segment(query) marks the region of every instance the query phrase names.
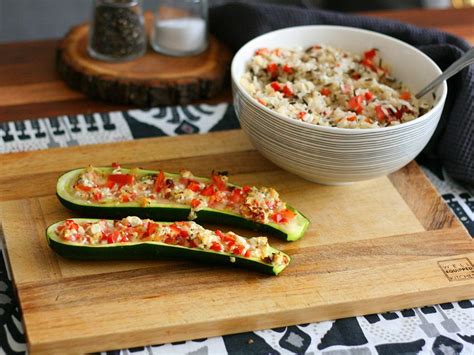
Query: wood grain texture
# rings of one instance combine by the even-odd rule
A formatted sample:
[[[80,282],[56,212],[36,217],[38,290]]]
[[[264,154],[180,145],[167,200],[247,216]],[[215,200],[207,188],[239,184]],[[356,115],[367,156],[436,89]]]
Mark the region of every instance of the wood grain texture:
[[[232,54],[229,49],[214,37],[210,36],[208,48],[201,54],[185,57],[174,57],[162,55],[150,49],[141,57],[134,60],[120,63],[111,63],[92,59],[87,52],[89,25],[83,24],[73,28],[60,43],[58,48],[56,66],[60,75],[68,85],[92,98],[97,98],[115,103],[132,104],[140,106],[151,106],[185,104],[197,99],[204,99],[211,98],[219,93],[226,83]]]
[[[30,350],[34,353],[88,352],[212,336],[413,307],[474,297],[474,273],[459,281],[449,281],[437,262],[462,258],[474,261],[474,244],[463,227],[455,222],[452,214],[414,163],[391,176],[347,186],[322,186],[308,182],[279,169],[256,152],[240,130],[201,135],[154,138],[129,142],[0,155],[0,218],[13,276],[19,297]],[[107,164],[118,161],[125,165],[178,170],[185,167],[204,175],[213,169],[229,170],[235,183],[274,186],[286,200],[307,215],[312,223],[305,236],[297,242],[289,243],[271,237],[271,243],[293,257],[292,264],[277,278],[243,270],[172,260],[149,261],[83,262],[61,258],[48,248],[44,234],[47,225],[74,215],[61,206],[54,195],[54,181],[65,170],[89,164]],[[251,236],[256,233],[235,229],[238,233]],[[190,149],[182,149],[184,140]]]
[[[8,91],[0,91],[0,121],[72,114],[88,112],[100,112],[121,109],[128,109],[129,106],[96,101],[85,97],[77,98],[74,90],[67,87],[61,80],[55,70],[55,52],[58,44],[58,40],[47,40],[6,44],[0,44],[0,87],[15,87],[15,95],[11,96]],[[389,11],[365,13],[365,15],[394,19],[411,23],[416,25],[432,27],[458,35],[474,44],[474,8],[458,10],[413,10]],[[231,101],[230,87],[226,86],[215,100],[206,100],[206,102]],[[45,82],[57,82],[62,83],[50,88],[48,92],[34,90],[35,85]],[[33,89],[28,87],[32,85]]]
[[[462,225],[458,218],[451,213],[448,207],[426,176],[415,162],[412,162],[389,176],[389,178],[426,230],[431,230],[455,227],[461,227]]]
[[[180,150],[179,138],[164,138],[119,144],[115,149],[108,146],[93,146],[4,155],[0,156],[0,217],[24,317],[30,350],[34,353],[53,354],[88,352],[210,336],[419,306],[474,297],[472,279],[449,281],[436,262],[456,258],[468,258],[474,263],[473,243],[415,163],[385,178],[349,187],[324,187],[306,183],[299,178],[289,183],[288,176],[258,154],[237,131],[210,135],[213,144],[205,144],[204,136],[182,137],[198,148],[198,152]],[[57,257],[46,247],[43,232],[45,225],[72,215],[60,206],[53,195],[55,178],[64,170],[92,162],[105,165],[118,160],[127,164],[138,164],[146,168],[162,167],[170,171],[189,166],[201,175],[216,167],[235,174],[235,182],[275,183],[286,199],[297,204],[314,221],[307,235],[299,242],[288,244],[272,238],[272,243],[294,256],[294,263],[279,277],[273,278],[238,270],[212,267],[175,261],[104,262],[82,263]],[[127,109],[132,106],[107,103],[90,99],[67,87],[56,73],[54,63],[57,40],[0,44],[0,121]],[[367,15],[401,20],[423,26],[433,27],[459,35],[474,44],[474,9],[458,10],[411,10],[371,13]],[[230,88],[225,87],[215,99],[198,101],[207,103],[231,101]],[[213,147],[219,140],[227,142],[228,150],[223,152]],[[362,220],[357,212],[359,207],[365,212]],[[198,305],[188,300],[204,300]]]
[[[464,38],[469,42],[474,43],[474,8],[467,8],[463,9],[415,9],[391,11],[375,11],[363,13],[365,15],[390,19],[397,20],[412,24],[419,26],[440,29],[446,31]]]

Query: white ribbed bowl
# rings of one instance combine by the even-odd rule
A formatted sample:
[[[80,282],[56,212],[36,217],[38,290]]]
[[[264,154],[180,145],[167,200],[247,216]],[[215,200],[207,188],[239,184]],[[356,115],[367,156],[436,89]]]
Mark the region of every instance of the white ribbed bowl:
[[[392,127],[373,129],[348,129],[318,126],[288,118],[265,107],[252,98],[240,84],[240,79],[245,70],[246,64],[258,48],[291,47],[300,46],[304,48],[315,44],[322,43],[357,53],[361,53],[371,48],[379,48],[385,63],[389,64],[395,77],[405,83],[415,93],[441,72],[438,66],[427,56],[412,46],[391,37],[373,32],[349,27],[319,25],[287,28],[265,34],[254,39],[242,47],[234,57],[231,69],[234,105],[242,127],[256,148],[267,158],[284,169],[311,181],[327,184],[340,184],[370,179],[388,174],[399,169],[416,157],[429,141],[439,121],[447,93],[446,82],[438,87],[434,106],[429,112],[413,121]]]

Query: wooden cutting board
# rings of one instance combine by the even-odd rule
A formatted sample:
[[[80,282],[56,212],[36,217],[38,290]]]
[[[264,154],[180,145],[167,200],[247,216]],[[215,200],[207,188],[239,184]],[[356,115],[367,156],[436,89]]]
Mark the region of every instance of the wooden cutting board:
[[[474,243],[414,162],[390,176],[349,186],[335,187],[312,184],[279,169],[256,152],[240,130],[201,135],[157,138],[111,144],[55,149],[44,151],[0,155],[0,218],[13,276],[20,301],[30,352],[39,353],[88,352],[214,336],[245,331],[380,312],[474,297]],[[212,169],[228,170],[236,183],[275,186],[286,200],[309,217],[312,223],[306,235],[299,242],[287,243],[271,237],[271,242],[293,257],[293,263],[278,278],[226,267],[200,265],[184,261],[98,262],[71,261],[57,256],[47,246],[43,230],[48,224],[74,215],[59,204],[54,195],[56,178],[64,171],[89,164],[105,165],[115,161],[126,165],[175,171],[188,168],[200,175],[207,175]]]

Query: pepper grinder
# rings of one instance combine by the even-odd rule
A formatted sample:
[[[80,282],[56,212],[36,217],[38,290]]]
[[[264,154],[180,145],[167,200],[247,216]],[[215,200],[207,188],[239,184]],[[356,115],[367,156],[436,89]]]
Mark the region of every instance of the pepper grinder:
[[[108,61],[122,61],[131,60],[141,56],[146,52],[146,36],[142,6],[142,0],[94,0],[93,11],[93,17],[89,35],[88,51],[91,56],[97,59]]]
[[[158,0],[158,5],[155,13],[151,39],[151,45],[155,51],[168,55],[175,56],[188,56],[198,54],[205,50],[208,44],[208,5],[207,0]]]

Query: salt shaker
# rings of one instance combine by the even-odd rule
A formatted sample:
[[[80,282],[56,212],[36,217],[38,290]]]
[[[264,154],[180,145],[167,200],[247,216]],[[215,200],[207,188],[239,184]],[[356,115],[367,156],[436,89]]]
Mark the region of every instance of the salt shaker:
[[[94,58],[107,61],[122,61],[134,59],[144,54],[146,50],[146,36],[142,6],[142,0],[94,0],[93,16],[89,36],[88,52]]]
[[[200,53],[206,49],[208,44],[208,5],[207,0],[158,0],[158,5],[155,14],[153,27],[151,37],[151,45],[155,51],[165,54],[175,56],[185,56],[194,55]]]

